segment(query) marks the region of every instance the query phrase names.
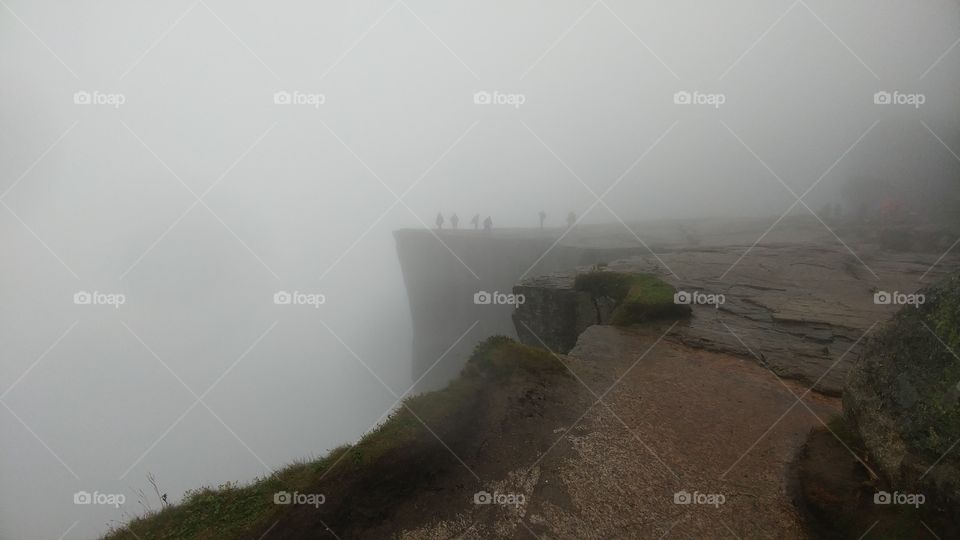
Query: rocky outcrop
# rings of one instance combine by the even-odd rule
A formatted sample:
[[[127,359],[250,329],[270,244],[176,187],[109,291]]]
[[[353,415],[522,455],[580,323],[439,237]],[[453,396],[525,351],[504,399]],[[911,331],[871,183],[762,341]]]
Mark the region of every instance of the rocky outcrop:
[[[862,242],[853,230],[842,244],[816,220],[787,218],[758,244],[757,240],[769,226],[769,222],[665,222],[631,226],[657,254],[637,244],[637,236],[620,225],[581,227],[561,238],[558,230],[440,231],[437,237],[425,230],[399,230],[395,237],[413,321],[413,377],[417,378],[451,348],[430,372],[425,387],[437,387],[456,375],[476,340],[498,333],[536,344],[535,334],[556,351],[568,350],[576,335],[599,318],[591,316],[584,300],[547,274],[607,262],[609,270],[657,275],[680,291],[725,295],[721,306],[692,305],[693,317],[675,327],[673,334],[688,345],[757,360],[781,377],[803,381],[820,392],[840,396],[850,368],[873,324],[891,317],[897,306],[873,302],[876,291],[910,293],[923,281],[932,282],[960,263],[957,253],[885,252],[877,241]],[[539,314],[521,319],[532,331],[513,324],[514,305],[475,304],[473,295],[480,291],[509,293],[515,287],[527,297],[522,312]],[[476,322],[476,326],[457,344],[456,340]],[[558,309],[569,302],[573,309]]]
[[[575,344],[579,335],[591,325],[602,323],[601,316],[593,299],[589,293],[578,291],[573,288],[575,273],[554,273],[524,280],[513,288],[513,292],[524,297],[525,301],[513,313],[512,318],[519,338],[522,343],[533,346],[544,347],[554,352],[566,354]]]
[[[923,289],[924,302],[917,307],[905,306],[866,344],[852,373],[843,395],[844,413],[863,439],[865,447],[885,480],[900,491],[920,492],[955,506],[960,503],[960,453],[955,450],[960,437],[960,347],[960,274],[955,274],[936,285]]]
[[[691,311],[689,306],[676,303],[675,289],[654,275],[614,272],[596,268],[562,273],[556,273],[525,280],[514,287],[514,293],[526,299],[513,313],[513,319],[521,342],[533,346],[545,347],[554,352],[565,353],[576,345],[580,334],[590,326],[610,324],[625,326],[661,319],[683,318],[689,316]]]
[[[413,327],[412,376],[415,381],[426,373],[418,387],[422,390],[440,387],[459,373],[477,341],[493,335],[518,336],[510,319],[516,305],[500,302],[495,293],[509,294],[515,284],[523,278],[632,256],[647,250],[607,234],[600,238],[584,238],[579,231],[561,237],[564,231],[554,230],[434,231],[403,229],[394,233],[401,268],[409,300]],[[490,293],[489,304],[474,296],[483,292]]]

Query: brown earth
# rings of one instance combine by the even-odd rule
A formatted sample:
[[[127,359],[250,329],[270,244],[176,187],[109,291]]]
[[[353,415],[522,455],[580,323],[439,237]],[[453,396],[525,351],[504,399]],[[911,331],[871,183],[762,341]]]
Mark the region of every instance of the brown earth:
[[[808,536],[790,491],[789,465],[810,429],[839,411],[838,400],[810,392],[798,403],[807,388],[792,382],[779,381],[770,371],[743,359],[687,347],[669,337],[657,341],[668,327],[635,329],[595,326],[585,332],[571,355],[559,357],[575,375],[560,391],[548,417],[527,425],[522,416],[507,417],[496,437],[487,439],[476,468],[486,491],[523,494],[526,500],[519,508],[465,504],[455,517],[419,515],[421,523],[397,535],[404,538],[656,538],[665,536],[704,538],[803,538]],[[692,494],[722,494],[726,500],[717,506],[675,503],[675,494],[683,490]],[[499,463],[502,473],[487,476],[479,463]],[[428,501],[404,503],[412,508],[430,509]],[[542,437],[542,433],[553,434],[544,450]],[[538,437],[519,443],[516,435]]]
[[[953,511],[939,506],[928,498],[920,508],[906,505],[879,505],[874,503],[874,495],[879,491],[894,492],[892,488],[874,477],[868,468],[870,463],[852,458],[849,448],[864,458],[866,454],[855,441],[843,442],[826,429],[816,429],[811,434],[796,463],[797,479],[801,507],[809,518],[808,522],[818,538],[833,539],[862,538],[898,540],[960,537]]]

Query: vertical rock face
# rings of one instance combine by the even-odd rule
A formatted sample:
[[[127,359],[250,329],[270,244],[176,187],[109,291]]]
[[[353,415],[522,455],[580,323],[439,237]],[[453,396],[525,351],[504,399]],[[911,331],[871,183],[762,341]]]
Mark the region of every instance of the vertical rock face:
[[[558,243],[561,231],[505,230],[488,232],[467,230],[437,232],[436,238],[431,231],[406,229],[395,231],[394,235],[411,311],[413,330],[412,379],[422,378],[418,390],[436,389],[458,374],[476,342],[495,334],[517,337],[511,317],[516,306],[505,301],[520,278],[632,256],[647,251],[642,248],[620,247],[591,248]],[[489,303],[483,303],[487,298],[474,298],[480,292],[490,293]]]
[[[525,344],[538,347],[545,347],[554,352],[565,354],[575,345],[578,337],[589,326],[602,323],[601,315],[590,293],[574,290],[574,273],[554,273],[523,280],[513,288],[514,294],[523,295],[525,301],[513,313],[513,320],[520,341]]]
[[[935,495],[954,506],[960,504],[960,454],[955,446],[960,439],[960,339],[960,274],[955,274],[935,286],[923,289],[924,303],[917,307],[906,306],[866,344],[851,374],[843,395],[844,412],[863,438],[864,444],[883,475],[897,489]]]

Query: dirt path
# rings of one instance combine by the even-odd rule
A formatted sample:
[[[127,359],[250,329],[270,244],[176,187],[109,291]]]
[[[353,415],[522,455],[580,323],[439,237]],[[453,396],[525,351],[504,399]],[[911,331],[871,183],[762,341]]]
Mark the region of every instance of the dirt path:
[[[796,400],[807,388],[795,383],[779,381],[771,372],[754,363],[723,354],[690,348],[669,339],[657,340],[667,328],[625,329],[595,325],[586,331],[571,354],[561,358],[576,375],[564,389],[570,399],[552,403],[550,416],[533,421],[509,415],[500,432],[476,458],[514,459],[513,470],[487,483],[490,490],[505,494],[523,494],[522,506],[468,505],[453,519],[427,521],[402,533],[404,538],[531,538],[803,538],[807,537],[790,497],[789,465],[812,427],[821,425],[814,413],[825,421],[839,410],[838,400],[810,392],[803,400],[813,413]],[[530,441],[533,452],[517,451],[517,439],[506,434],[529,434],[535,424],[541,433]],[[675,498],[684,499],[683,491],[707,504],[676,504]]]

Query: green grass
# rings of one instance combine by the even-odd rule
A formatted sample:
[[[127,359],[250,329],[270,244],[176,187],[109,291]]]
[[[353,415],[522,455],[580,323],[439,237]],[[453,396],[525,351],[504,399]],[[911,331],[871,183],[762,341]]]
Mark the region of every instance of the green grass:
[[[423,441],[434,441],[433,436],[420,421],[434,428],[458,422],[462,414],[480,401],[481,393],[518,373],[541,374],[565,372],[563,366],[546,351],[520,344],[505,336],[494,336],[478,344],[460,376],[443,389],[409,397],[386,420],[355,443],[335,448],[322,458],[292,464],[268,477],[256,479],[247,485],[228,483],[215,488],[205,487],[186,492],[181,502],[132,520],[125,528],[111,530],[103,540],[117,540],[131,538],[130,530],[139,538],[154,540],[234,538],[258,537],[257,532],[265,530],[289,507],[274,505],[274,493],[281,491],[308,493],[324,492],[332,486],[376,474],[378,460],[387,454]]]
[[[620,326],[626,326],[651,320],[687,317],[691,311],[689,306],[674,304],[675,288],[658,277],[650,274],[613,272],[597,270],[577,275],[574,284],[575,290],[589,292],[594,298],[605,297],[613,299],[617,304],[611,316],[611,323]]]

